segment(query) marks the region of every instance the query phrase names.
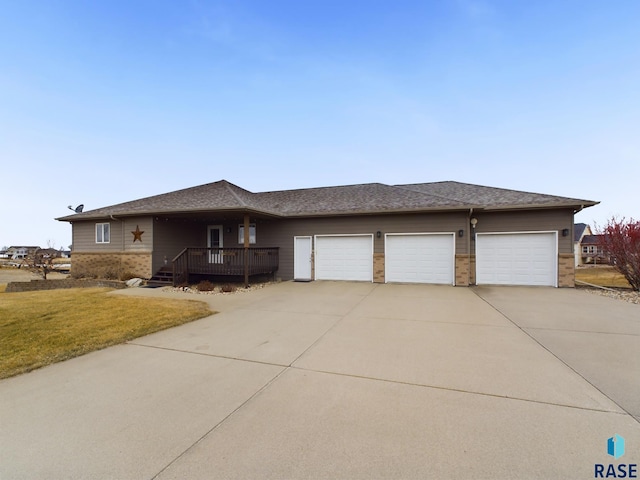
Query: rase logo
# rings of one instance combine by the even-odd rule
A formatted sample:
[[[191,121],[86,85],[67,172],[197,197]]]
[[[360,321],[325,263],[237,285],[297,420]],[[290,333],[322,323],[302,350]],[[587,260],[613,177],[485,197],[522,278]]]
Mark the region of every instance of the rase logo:
[[[629,464],[621,463],[616,466],[612,464],[605,465],[603,464],[595,464],[594,467],[595,471],[594,478],[637,478],[637,464]],[[625,441],[623,437],[617,434],[607,440],[607,453],[615,459],[622,457],[625,453]]]

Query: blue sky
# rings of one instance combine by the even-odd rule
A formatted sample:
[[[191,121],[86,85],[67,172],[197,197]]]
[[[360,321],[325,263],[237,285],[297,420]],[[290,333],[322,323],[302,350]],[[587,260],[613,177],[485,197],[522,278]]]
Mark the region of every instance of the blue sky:
[[[107,1],[0,1],[0,156],[3,173],[0,191],[0,246],[24,244],[67,246],[71,243],[71,226],[52,219],[68,214],[67,205],[84,203],[87,210],[224,179],[252,191],[377,182],[393,184],[451,180],[602,201],[576,216],[576,221],[602,224],[612,215],[640,218],[638,183],[640,171],[640,1],[560,1],[366,0]]]

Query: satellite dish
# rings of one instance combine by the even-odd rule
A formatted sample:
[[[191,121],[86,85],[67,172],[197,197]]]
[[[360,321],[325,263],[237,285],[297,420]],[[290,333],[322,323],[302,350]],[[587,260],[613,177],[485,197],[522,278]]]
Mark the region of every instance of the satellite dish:
[[[81,204],[74,208],[70,205],[69,204],[68,208],[76,213],[82,213],[84,206],[84,204]]]

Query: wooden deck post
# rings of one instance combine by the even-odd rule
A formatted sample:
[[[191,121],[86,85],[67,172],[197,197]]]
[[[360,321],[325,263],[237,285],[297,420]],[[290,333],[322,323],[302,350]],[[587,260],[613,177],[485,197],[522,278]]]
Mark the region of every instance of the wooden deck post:
[[[245,289],[249,284],[249,256],[250,234],[250,218],[248,213],[245,213],[244,216],[244,281]]]

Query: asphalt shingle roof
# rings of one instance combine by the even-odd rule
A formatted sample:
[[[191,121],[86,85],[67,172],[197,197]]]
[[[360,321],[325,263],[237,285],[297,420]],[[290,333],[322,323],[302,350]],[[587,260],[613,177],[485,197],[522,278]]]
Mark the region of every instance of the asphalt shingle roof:
[[[581,245],[582,244],[583,245],[587,244],[596,245],[600,243],[603,236],[604,235],[585,235],[582,239]]]
[[[594,202],[551,195],[520,191],[449,181],[404,185],[398,185],[398,187],[457,200],[464,204],[487,208],[498,208],[511,207],[515,208],[529,206],[552,206],[565,204],[581,205],[585,203],[593,204]]]
[[[587,225],[583,223],[577,223],[575,224],[574,225],[574,242],[576,242],[580,240],[584,233],[587,227]]]
[[[390,186],[378,183],[253,193],[221,179],[216,182],[132,201],[59,218],[62,222],[106,217],[159,214],[173,214],[230,210],[254,212],[284,217],[361,214],[472,209],[501,209],[592,206],[599,202],[475,185],[451,181]]]

